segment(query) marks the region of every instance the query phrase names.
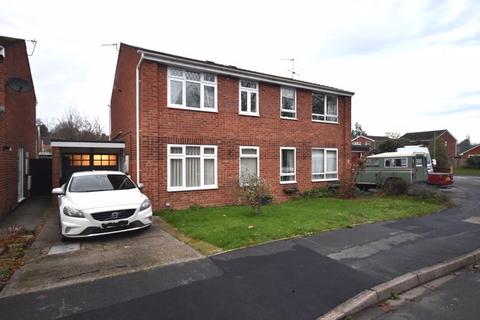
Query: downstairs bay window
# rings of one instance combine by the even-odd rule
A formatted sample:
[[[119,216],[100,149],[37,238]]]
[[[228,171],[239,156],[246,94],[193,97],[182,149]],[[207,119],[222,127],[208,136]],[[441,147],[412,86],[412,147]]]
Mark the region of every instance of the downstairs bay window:
[[[168,159],[167,170],[168,184],[167,191],[184,191],[193,190],[212,189],[217,188],[217,146],[191,145],[168,145]]]
[[[338,180],[338,149],[316,148],[312,148],[312,181],[314,182],[321,181]]]

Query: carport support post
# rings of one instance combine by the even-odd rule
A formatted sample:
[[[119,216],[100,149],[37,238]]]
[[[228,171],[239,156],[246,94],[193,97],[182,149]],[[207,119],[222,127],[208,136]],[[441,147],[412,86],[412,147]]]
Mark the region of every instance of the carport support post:
[[[60,187],[61,165],[61,155],[60,148],[58,147],[53,147],[51,148],[52,152],[52,188]],[[57,199],[57,197],[53,196],[52,197],[52,203],[56,205]]]

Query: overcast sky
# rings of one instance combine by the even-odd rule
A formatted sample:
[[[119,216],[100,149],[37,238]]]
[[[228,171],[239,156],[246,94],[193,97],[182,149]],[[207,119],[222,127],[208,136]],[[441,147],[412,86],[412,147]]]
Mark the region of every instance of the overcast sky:
[[[176,1],[55,1],[3,0],[0,15],[0,35],[38,40],[31,62],[38,101],[38,118],[49,119],[62,115],[69,106],[74,106],[83,113],[100,119],[108,131],[109,104],[117,55],[116,49],[102,44],[122,42],[160,51],[281,75],[288,75],[289,63],[282,58],[295,58],[299,79],[354,91],[352,123],[360,122],[368,134],[379,135],[389,132],[399,132],[448,129],[461,141],[469,133],[473,141],[480,142],[480,1],[423,1],[419,0],[333,1]]]

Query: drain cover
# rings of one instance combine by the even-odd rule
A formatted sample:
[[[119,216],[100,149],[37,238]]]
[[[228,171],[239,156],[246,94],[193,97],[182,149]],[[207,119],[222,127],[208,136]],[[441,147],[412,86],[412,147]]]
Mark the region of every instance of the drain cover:
[[[72,243],[70,244],[58,245],[50,247],[50,249],[48,253],[48,255],[62,254],[71,252],[78,251],[80,248],[80,243]]]

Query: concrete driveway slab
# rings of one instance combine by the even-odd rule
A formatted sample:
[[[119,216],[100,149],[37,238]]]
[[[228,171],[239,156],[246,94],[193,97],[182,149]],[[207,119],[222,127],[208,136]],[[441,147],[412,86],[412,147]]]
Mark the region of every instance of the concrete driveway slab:
[[[58,228],[56,212],[51,212],[47,222],[24,266],[14,274],[10,282],[0,293],[0,297],[3,297],[95,280],[102,278],[144,270],[162,266],[204,258],[204,256],[184,243],[171,236],[159,227],[159,222],[155,220],[153,225],[150,229],[93,238],[84,239],[65,244],[60,242],[58,235]]]

